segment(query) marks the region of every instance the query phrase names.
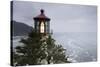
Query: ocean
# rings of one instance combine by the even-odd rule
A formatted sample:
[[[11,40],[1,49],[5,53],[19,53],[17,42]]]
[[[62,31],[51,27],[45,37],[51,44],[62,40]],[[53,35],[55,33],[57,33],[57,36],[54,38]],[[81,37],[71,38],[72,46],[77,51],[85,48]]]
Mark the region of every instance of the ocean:
[[[53,33],[53,35],[52,35],[55,40],[56,40],[56,44],[60,44],[61,45],[66,49],[66,55],[70,58],[68,60],[72,62],[89,62],[94,61],[92,62],[97,61],[97,33],[95,32],[67,32],[65,33]],[[13,41],[13,47],[16,47],[18,45],[22,45],[22,43],[19,43],[20,39],[26,37],[24,36],[14,36],[13,39],[12,43]]]

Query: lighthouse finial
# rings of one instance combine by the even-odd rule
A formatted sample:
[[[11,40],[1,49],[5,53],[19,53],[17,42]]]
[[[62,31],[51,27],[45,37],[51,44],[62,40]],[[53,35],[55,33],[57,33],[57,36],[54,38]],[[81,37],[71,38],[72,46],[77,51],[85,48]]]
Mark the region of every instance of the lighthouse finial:
[[[41,8],[41,14],[45,13],[44,12],[43,8],[42,10]]]

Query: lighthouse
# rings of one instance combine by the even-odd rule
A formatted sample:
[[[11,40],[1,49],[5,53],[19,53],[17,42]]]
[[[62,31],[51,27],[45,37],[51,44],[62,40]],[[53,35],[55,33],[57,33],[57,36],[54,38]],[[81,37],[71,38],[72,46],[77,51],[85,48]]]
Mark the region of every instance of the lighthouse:
[[[50,32],[50,18],[48,18],[45,14],[45,12],[42,8],[40,11],[40,15],[39,15],[35,17],[33,17],[34,23],[34,29],[36,33],[45,34],[49,34]]]

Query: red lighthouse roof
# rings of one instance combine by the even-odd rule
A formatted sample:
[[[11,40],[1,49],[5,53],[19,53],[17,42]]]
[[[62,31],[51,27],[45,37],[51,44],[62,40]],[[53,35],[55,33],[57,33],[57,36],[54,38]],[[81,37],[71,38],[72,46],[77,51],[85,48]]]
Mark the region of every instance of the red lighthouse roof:
[[[42,9],[40,10],[41,14],[35,17],[34,16],[34,20],[42,19],[43,20],[50,20],[50,17],[49,19],[46,15],[45,17],[44,10]]]

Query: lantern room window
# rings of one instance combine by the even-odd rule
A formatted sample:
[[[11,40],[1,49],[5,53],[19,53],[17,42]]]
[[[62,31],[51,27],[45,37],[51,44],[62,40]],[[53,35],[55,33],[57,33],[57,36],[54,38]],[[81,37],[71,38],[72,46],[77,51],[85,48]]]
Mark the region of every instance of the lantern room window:
[[[40,27],[40,33],[44,33],[44,22],[41,22]]]

